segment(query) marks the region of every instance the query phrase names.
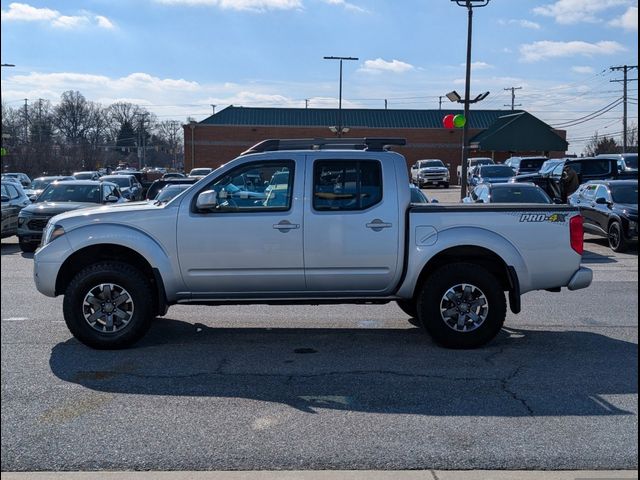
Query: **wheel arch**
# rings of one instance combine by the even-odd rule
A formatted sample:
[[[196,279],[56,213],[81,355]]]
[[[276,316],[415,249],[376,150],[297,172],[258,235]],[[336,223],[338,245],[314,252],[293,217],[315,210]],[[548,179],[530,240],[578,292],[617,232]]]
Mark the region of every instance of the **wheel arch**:
[[[83,268],[101,261],[116,261],[128,264],[139,270],[150,283],[154,297],[153,302],[156,315],[165,315],[168,305],[164,284],[159,270],[153,267],[145,257],[131,248],[116,244],[98,244],[85,247],[71,254],[65,261],[58,272],[55,288],[55,295],[60,295],[64,293],[74,276]]]
[[[493,251],[485,247],[473,245],[463,245],[461,246],[454,246],[441,251],[428,260],[421,270],[413,289],[412,298],[415,298],[429,276],[440,267],[454,263],[469,263],[478,265],[483,267],[497,278],[503,291],[509,291],[509,302],[510,308],[513,313],[520,313],[520,289],[518,275],[515,268],[507,264],[502,257]]]

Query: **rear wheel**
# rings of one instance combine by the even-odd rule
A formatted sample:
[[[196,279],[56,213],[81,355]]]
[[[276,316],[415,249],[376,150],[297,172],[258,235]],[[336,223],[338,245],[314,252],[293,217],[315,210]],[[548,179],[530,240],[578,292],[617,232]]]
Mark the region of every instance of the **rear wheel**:
[[[614,221],[609,225],[608,232],[608,239],[609,245],[612,250],[616,252],[625,252],[628,248],[628,244],[624,236],[623,230],[621,225],[618,221]]]
[[[149,328],[153,315],[152,301],[153,297],[150,282],[136,269],[127,264],[116,262],[102,262],[84,268],[73,278],[65,292],[63,307],[65,321],[72,334],[84,344],[97,349],[118,349],[130,346],[142,337]]]
[[[506,314],[506,300],[498,279],[484,267],[468,263],[457,263],[444,266],[433,272],[425,283],[418,297],[417,308],[420,321],[436,342],[448,348],[475,348],[483,345],[492,340],[499,332],[505,320]]]

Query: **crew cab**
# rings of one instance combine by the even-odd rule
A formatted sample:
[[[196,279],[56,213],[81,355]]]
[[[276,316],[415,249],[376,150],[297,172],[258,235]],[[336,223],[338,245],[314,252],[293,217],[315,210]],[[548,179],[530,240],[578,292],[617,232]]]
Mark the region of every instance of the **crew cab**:
[[[49,297],[64,295],[62,314],[73,336],[93,348],[124,348],[142,338],[156,316],[163,316],[173,304],[255,304],[396,303],[409,315],[416,318],[440,345],[455,348],[476,348],[494,339],[505,321],[508,295],[511,312],[521,311],[520,295],[535,290],[583,289],[592,283],[592,271],[581,265],[583,246],[582,219],[577,209],[568,205],[512,205],[412,204],[405,158],[389,148],[405,144],[405,139],[328,139],[265,140],[217,169],[168,202],[129,203],[65,213],[49,220],[41,246],[34,255],[34,278],[38,290]],[[235,186],[231,181],[247,171],[264,179],[280,178],[273,188],[259,196]]]
[[[427,185],[441,185],[449,189],[450,181],[449,165],[445,165],[440,159],[426,159],[417,161],[411,168],[411,181],[420,188]]]

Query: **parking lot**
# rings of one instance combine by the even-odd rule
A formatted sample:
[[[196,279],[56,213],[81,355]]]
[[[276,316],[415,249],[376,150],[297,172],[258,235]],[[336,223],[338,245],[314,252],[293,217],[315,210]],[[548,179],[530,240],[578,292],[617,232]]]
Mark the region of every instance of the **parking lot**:
[[[445,350],[435,345],[395,304],[356,306],[284,306],[172,307],[135,348],[122,351],[94,351],[73,340],[63,321],[61,298],[51,299],[38,294],[32,280],[32,254],[21,254],[15,236],[2,241],[2,471],[65,470],[480,469],[637,469],[638,399],[638,252],[613,253],[602,239],[587,237],[583,262],[595,271],[591,287],[573,292],[535,292],[523,295],[521,315],[508,314],[504,330],[490,346],[476,350]],[[460,188],[423,190],[441,202],[460,201]]]

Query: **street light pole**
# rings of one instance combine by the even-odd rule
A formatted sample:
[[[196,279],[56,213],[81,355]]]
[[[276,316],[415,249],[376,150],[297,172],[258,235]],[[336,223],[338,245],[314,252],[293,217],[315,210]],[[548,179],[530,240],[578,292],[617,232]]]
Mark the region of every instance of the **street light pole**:
[[[340,60],[339,69],[339,99],[338,120],[336,130],[337,135],[341,138],[343,130],[342,119],[342,88],[343,66],[343,60],[360,60],[356,57],[347,57],[329,56],[325,56],[324,59],[331,60]]]
[[[470,96],[471,62],[472,28],[473,8],[486,6],[490,0],[451,0],[459,6],[463,6],[467,8],[468,12],[468,23],[467,42],[466,65],[465,87],[464,106],[464,116],[466,121],[463,127],[461,177],[461,199],[467,196],[467,179],[469,146],[468,141],[469,118]]]

